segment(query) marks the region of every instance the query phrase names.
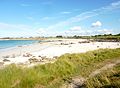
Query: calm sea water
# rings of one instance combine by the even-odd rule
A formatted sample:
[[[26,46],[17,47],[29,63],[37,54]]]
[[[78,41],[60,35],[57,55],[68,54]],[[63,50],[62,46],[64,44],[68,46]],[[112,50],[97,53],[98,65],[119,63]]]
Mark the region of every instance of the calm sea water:
[[[0,40],[0,50],[1,50],[13,47],[19,46],[32,44],[38,42],[37,40]]]

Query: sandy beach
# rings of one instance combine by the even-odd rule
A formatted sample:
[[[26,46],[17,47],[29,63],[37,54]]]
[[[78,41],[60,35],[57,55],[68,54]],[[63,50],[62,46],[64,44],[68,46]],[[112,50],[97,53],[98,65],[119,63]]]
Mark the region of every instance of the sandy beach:
[[[8,65],[13,63],[16,64],[21,64],[32,65],[36,63],[47,63],[51,61],[53,61],[58,57],[64,54],[69,53],[83,53],[89,51],[96,50],[102,48],[102,49],[109,48],[113,49],[116,48],[120,48],[120,43],[118,42],[83,42],[88,40],[83,39],[54,39],[52,40],[46,40],[49,42],[34,43],[36,44],[27,45],[16,47],[13,48],[8,50],[0,51],[0,61],[1,65]]]

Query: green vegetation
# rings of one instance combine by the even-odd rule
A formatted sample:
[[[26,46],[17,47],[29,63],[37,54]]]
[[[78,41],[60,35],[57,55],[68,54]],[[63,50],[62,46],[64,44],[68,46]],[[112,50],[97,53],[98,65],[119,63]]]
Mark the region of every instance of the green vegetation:
[[[113,35],[111,34],[105,34],[103,35],[98,35],[92,36],[92,38],[97,39],[112,40],[114,40],[119,41],[120,39],[120,34]]]
[[[63,55],[60,57],[58,59],[55,63],[51,64],[51,63],[43,65],[39,65],[34,67],[29,68],[25,68],[18,66],[14,65],[14,64],[4,68],[0,70],[0,88],[60,88],[62,84],[63,84],[72,77],[79,76],[81,76],[85,78],[89,76],[89,74],[95,70],[96,69],[100,68],[105,65],[105,62],[112,60],[118,59],[119,56],[120,58],[120,49],[104,49],[106,50],[101,49],[99,50],[97,50],[90,52],[79,54],[67,54]],[[87,86],[92,87],[89,85],[93,85],[94,81],[91,77],[90,81],[87,81]],[[120,68],[116,68],[116,70],[118,69]]]
[[[88,81],[87,79],[87,84],[86,84],[88,88],[119,88],[120,86],[120,64],[117,65],[111,69],[110,69],[99,74],[94,77],[89,79]]]
[[[88,39],[101,40],[109,40],[120,41],[120,34],[114,34],[116,35],[108,34],[103,34],[105,35],[101,35],[89,36],[79,36],[77,35],[69,37],[67,38],[73,38],[78,39],[82,38],[83,39]]]
[[[120,41],[120,33],[118,34],[113,34],[115,35],[111,34],[107,34],[99,35],[88,36],[90,35],[86,36],[75,35],[73,36],[68,36],[58,35],[55,37],[50,36],[48,37],[41,36],[40,38],[40,36],[36,37],[32,37],[32,36],[28,38],[23,37],[19,37],[15,38],[9,37],[0,38],[0,39],[4,39],[17,40],[39,40],[52,39],[89,39],[87,40],[92,39],[96,41],[109,41],[107,40],[112,41]]]

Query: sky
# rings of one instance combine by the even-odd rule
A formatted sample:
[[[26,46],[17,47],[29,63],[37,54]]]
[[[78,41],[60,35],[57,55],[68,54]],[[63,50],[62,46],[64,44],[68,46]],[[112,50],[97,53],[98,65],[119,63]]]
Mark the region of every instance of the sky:
[[[120,0],[0,0],[0,37],[23,37],[48,36],[52,36],[61,35],[65,36],[84,35],[88,35],[107,34],[111,34],[109,33],[115,34],[120,33]]]

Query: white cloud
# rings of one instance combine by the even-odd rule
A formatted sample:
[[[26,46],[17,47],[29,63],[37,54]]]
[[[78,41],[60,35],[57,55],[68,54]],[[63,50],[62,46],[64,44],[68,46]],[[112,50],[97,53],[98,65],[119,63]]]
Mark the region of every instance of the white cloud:
[[[64,34],[68,35],[67,36],[80,35],[80,36],[83,35],[89,35],[93,32],[90,30],[83,30],[75,31],[67,30],[69,31],[65,31]]]
[[[119,6],[120,5],[120,1],[116,2],[110,4],[113,6]]]
[[[47,35],[48,32],[49,34],[50,35],[63,33],[64,35],[65,31],[61,31],[58,30],[65,28],[63,27],[69,27],[69,25],[72,25],[74,23],[81,22],[79,21],[85,20],[92,17],[97,16],[101,14],[102,14],[113,11],[117,9],[120,9],[120,1],[119,1],[117,2],[112,3],[107,6],[96,9],[90,11],[84,12],[72,17],[67,19],[68,20],[61,21],[53,25],[51,25],[44,29],[45,28],[41,29],[40,27],[39,32],[40,33]],[[67,32],[69,32],[71,34],[91,34],[96,31],[92,30],[84,30],[82,29],[78,31],[73,31],[75,32],[68,30],[70,31],[66,31]],[[102,33],[103,32],[109,33],[110,32],[107,28],[105,31],[105,29],[103,30],[97,30],[96,32]],[[21,29],[22,27],[20,25],[16,27],[16,25],[7,25],[7,27],[9,26],[18,29],[16,28]],[[53,3],[51,2],[43,2],[42,4],[46,5],[51,4]],[[44,17],[44,18],[41,19],[43,20],[51,19],[48,17]],[[103,24],[99,24],[102,22],[97,22],[97,25],[100,26]],[[75,28],[75,29],[73,28],[74,30],[78,30]],[[70,13],[68,12],[63,12],[66,13]],[[23,27],[24,30],[26,27]],[[23,6],[25,6],[24,4]],[[5,29],[5,26],[4,27]],[[28,30],[28,27],[27,28]]]
[[[40,28],[36,31],[38,31],[38,33],[42,34],[46,33],[45,29],[44,28]]]
[[[93,14],[92,12],[87,12],[83,13],[74,17],[67,19],[66,21],[62,21],[53,25],[50,26],[46,29],[51,30],[52,29],[53,30],[57,29],[61,27],[63,28],[64,26],[68,26],[72,24],[86,19],[92,17],[96,15],[97,14]]]
[[[72,12],[64,11],[66,12],[61,12],[61,14],[70,14]]]
[[[44,17],[40,19],[44,20],[48,20],[52,18],[53,17]]]
[[[100,9],[95,9],[91,11],[84,12],[76,16],[70,18],[64,21],[61,21],[53,25],[51,25],[46,29],[51,30],[56,30],[56,29],[65,27],[70,25],[74,23],[81,22],[79,21],[85,20],[92,17],[102,14],[112,11],[117,10],[115,9],[120,9],[120,1],[112,3],[109,5],[104,7],[98,8]],[[98,21],[99,25],[102,25],[99,23]]]
[[[81,27],[79,26],[75,26],[71,28],[70,27],[70,31],[80,31],[81,29]]]
[[[110,29],[102,29],[95,31],[100,34],[110,34],[114,32]]]
[[[65,36],[67,35],[67,36],[80,35],[87,35],[92,32],[89,30],[82,29],[81,26],[74,26],[72,27],[68,30],[64,32]]]
[[[65,36],[73,36],[73,35],[79,35],[82,36],[83,35],[113,34],[114,32],[112,31],[112,29],[100,29],[98,30],[96,29],[96,30],[92,30],[92,29],[85,29],[83,28],[81,29],[81,27],[79,28],[79,27],[72,27],[72,28],[70,28],[70,30],[64,31]],[[73,30],[73,29],[79,29],[79,30]],[[72,30],[71,29],[72,29]]]
[[[22,30],[30,29],[31,27],[27,25],[17,24],[12,24],[4,23],[0,23],[0,30],[9,30],[7,29],[11,30],[14,29],[12,30],[16,29],[17,31],[17,29]]]
[[[38,30],[36,32],[38,36],[49,36],[48,32],[49,31],[44,28],[35,29]],[[50,31],[49,33],[51,34]]]
[[[8,36],[9,37],[23,37],[36,36],[36,32],[33,32],[33,30],[34,28],[30,26],[21,24],[15,24],[1,23],[0,21],[0,29],[1,33],[0,31],[0,37],[4,37]]]
[[[94,22],[96,23],[92,23],[92,27],[101,27],[102,25],[103,24],[99,21]]]
[[[22,5],[20,6],[27,7],[32,6],[29,4],[20,4]]]
[[[32,20],[34,20],[34,18],[30,16],[28,16],[27,19]]]

